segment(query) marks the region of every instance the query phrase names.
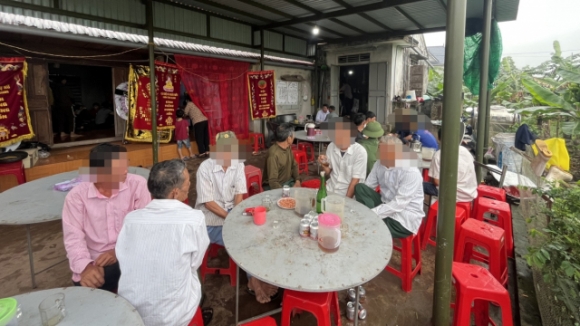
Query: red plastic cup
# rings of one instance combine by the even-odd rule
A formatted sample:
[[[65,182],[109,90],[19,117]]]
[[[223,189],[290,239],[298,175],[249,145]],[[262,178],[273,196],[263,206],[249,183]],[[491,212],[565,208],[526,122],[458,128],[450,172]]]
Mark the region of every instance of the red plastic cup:
[[[257,225],[261,225],[265,224],[266,220],[266,208],[262,206],[258,206],[254,208],[253,215],[253,219],[255,224]]]

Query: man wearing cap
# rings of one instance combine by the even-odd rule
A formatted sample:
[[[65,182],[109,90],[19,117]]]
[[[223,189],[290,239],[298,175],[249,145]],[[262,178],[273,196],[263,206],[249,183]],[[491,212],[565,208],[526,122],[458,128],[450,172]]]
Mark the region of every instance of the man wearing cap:
[[[377,154],[379,143],[379,138],[384,135],[384,131],[380,124],[380,123],[376,122],[369,122],[366,126],[362,131],[362,133],[366,138],[359,139],[357,142],[366,150],[367,156],[367,176],[369,175],[377,159]]]

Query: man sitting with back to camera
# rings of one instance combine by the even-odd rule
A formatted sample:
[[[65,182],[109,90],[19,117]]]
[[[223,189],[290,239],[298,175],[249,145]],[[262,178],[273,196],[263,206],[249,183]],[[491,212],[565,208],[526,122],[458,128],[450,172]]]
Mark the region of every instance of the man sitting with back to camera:
[[[274,137],[276,143],[269,148],[264,173],[264,190],[277,189],[281,188],[285,185],[296,187],[300,187],[300,182],[298,170],[298,165],[294,157],[291,146],[294,140],[294,127],[288,123],[283,123],[276,128]]]

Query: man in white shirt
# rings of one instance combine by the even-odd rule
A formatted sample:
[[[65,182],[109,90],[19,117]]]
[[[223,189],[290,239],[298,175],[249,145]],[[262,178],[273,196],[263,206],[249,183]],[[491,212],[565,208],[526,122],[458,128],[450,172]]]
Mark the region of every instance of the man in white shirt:
[[[196,188],[197,194],[196,208],[204,213],[210,242],[224,246],[222,232],[224,221],[232,208],[240,203],[247,192],[244,163],[237,158],[240,152],[238,142],[234,133],[229,131],[219,133],[216,137],[216,146],[210,150],[210,157],[201,164],[197,172]],[[270,297],[277,293],[277,287],[270,285],[248,275],[248,287],[260,303],[270,302]]]
[[[317,113],[315,118],[315,122],[318,123],[326,121],[326,118],[329,113],[328,106],[327,104],[323,104],[322,108]]]
[[[327,182],[327,190],[331,192],[351,198],[354,194],[355,185],[364,181],[366,176],[367,154],[363,146],[357,143],[352,143],[354,138],[355,132],[353,123],[345,119],[339,118],[330,120],[328,133],[332,141],[328,146],[326,151],[326,155],[319,155],[319,161],[325,173],[330,178]],[[323,165],[325,159],[329,162],[328,166]]]
[[[459,145],[457,184],[457,193],[456,202],[471,202],[478,196],[477,189],[478,185],[475,170],[473,157],[467,148]],[[423,188],[426,195],[438,196],[439,191],[438,190],[440,178],[440,172],[441,152],[439,149],[433,156],[429,171],[429,177],[431,177],[433,182],[423,182]],[[460,145],[463,138],[465,129],[465,125],[462,121],[460,124]],[[439,129],[439,139],[441,139],[441,129]]]
[[[180,160],[171,160],[158,163],[152,167],[147,185],[153,199],[146,207],[129,213],[125,219],[116,244],[116,255],[120,263],[121,275],[119,283],[118,294],[130,302],[138,311],[146,326],[185,326],[189,324],[196,312],[201,299],[201,286],[197,273],[209,244],[203,213],[181,202],[187,198],[190,186],[190,177],[184,162]],[[206,313],[212,313],[210,308]]]
[[[393,238],[404,238],[413,234],[417,234],[424,216],[423,201],[422,176],[412,159],[416,159],[402,143],[396,136],[384,136],[380,139],[379,150],[380,159],[375,164],[364,184],[358,184],[355,189],[356,200],[371,208],[385,223],[391,232]],[[376,186],[380,186],[380,195],[375,190]]]

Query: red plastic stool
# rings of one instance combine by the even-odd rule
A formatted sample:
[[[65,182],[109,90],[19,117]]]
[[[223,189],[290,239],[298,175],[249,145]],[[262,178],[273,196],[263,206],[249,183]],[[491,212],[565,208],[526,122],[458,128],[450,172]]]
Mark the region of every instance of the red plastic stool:
[[[503,229],[474,219],[469,218],[461,227],[458,242],[455,248],[455,254],[454,261],[468,263],[472,260],[475,260],[487,264],[491,273],[502,285],[507,286],[508,277],[505,238],[505,233]],[[487,249],[487,254],[472,250],[475,245]]]
[[[14,175],[16,178],[19,185],[22,184],[26,183],[25,170],[22,161],[17,162],[0,164],[0,175]]]
[[[208,267],[208,259],[211,258],[216,257],[220,248],[224,248],[223,246],[216,244],[210,244],[210,245],[204,256],[202,264],[200,268],[200,272],[202,281],[204,281],[207,274],[211,274],[228,275],[230,278],[230,284],[235,287],[236,283],[236,272],[237,266],[233,260],[229,257],[229,266],[226,268],[214,268]]]
[[[303,173],[308,174],[308,164],[307,157],[305,152],[300,150],[293,150],[293,154],[296,161],[298,165],[298,174]]]
[[[385,269],[389,272],[400,278],[402,282],[402,290],[409,293],[412,289],[412,282],[414,278],[421,270],[422,264],[421,260],[420,239],[420,235],[412,235],[401,239],[401,247],[395,246],[393,243],[393,249],[401,253],[401,271],[397,270],[389,265]],[[413,269],[413,258],[415,261],[415,266]]]
[[[338,303],[338,296],[336,292],[320,293],[308,293],[289,290],[285,290],[283,296],[281,324],[283,326],[290,326],[291,313],[294,309],[298,309],[310,312],[316,317],[318,326],[331,326],[331,314],[334,314],[335,322],[336,326],[341,326],[340,310]]]
[[[428,245],[436,246],[436,241],[432,239],[432,235],[436,235],[436,231],[438,208],[438,201],[437,201],[431,205],[428,212],[425,224],[423,225],[421,230],[419,234],[423,235],[422,236],[422,240],[421,249],[425,250]],[[455,226],[455,244],[457,241],[461,225],[470,217],[467,212],[464,208],[464,203],[456,203]],[[465,203],[469,204],[470,207],[470,203]]]
[[[508,203],[483,197],[478,197],[475,202],[474,213],[472,217],[476,219],[490,224],[496,226],[505,230],[506,244],[508,257],[514,258],[514,244],[512,228],[512,218],[510,205]]]
[[[250,165],[245,165],[245,172],[247,189],[247,193],[243,195],[244,200],[245,199],[256,194],[263,192],[262,183],[262,170],[254,166]]]
[[[308,162],[314,162],[315,158],[315,156],[314,147],[312,143],[303,142],[298,144],[298,149],[303,151],[307,154],[307,158]]]
[[[253,142],[252,145],[254,153],[255,152],[259,152],[260,149],[264,149],[266,148],[265,145],[264,135],[261,133],[249,133],[250,140],[251,138]]]
[[[188,325],[189,326],[204,326],[203,318],[201,308],[198,306],[197,310],[193,318]]]
[[[478,195],[478,197],[485,197],[505,202],[506,200],[506,191],[503,189],[489,186],[485,185],[478,185],[477,189]]]
[[[313,179],[309,180],[301,182],[301,187],[305,188],[318,189],[319,189],[320,185],[320,180],[318,179]]]
[[[277,326],[275,319],[271,317],[267,316],[255,321],[247,323],[242,324],[242,326]]]
[[[509,293],[493,276],[489,271],[480,266],[454,262],[452,268],[452,274],[453,280],[456,290],[456,298],[453,325],[456,326],[471,325],[471,313],[475,313],[475,323],[479,326],[496,325],[493,320],[489,317],[489,302],[496,304],[501,308],[502,322],[502,326],[513,326],[511,306]]]

